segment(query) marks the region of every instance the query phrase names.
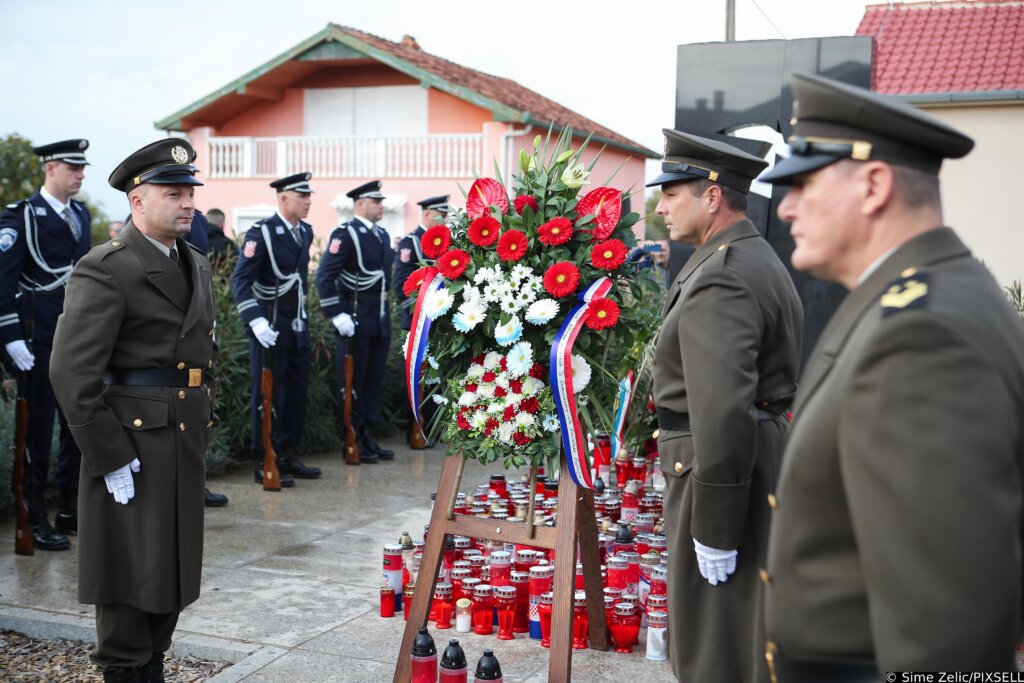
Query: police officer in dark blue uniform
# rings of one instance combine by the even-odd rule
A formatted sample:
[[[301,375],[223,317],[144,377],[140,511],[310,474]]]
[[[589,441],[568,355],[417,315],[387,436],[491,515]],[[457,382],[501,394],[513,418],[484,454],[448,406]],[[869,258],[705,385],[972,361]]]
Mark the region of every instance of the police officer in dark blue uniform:
[[[27,449],[30,460],[27,490],[34,545],[39,550],[63,550],[71,547],[66,534],[77,531],[77,496],[81,454],[58,407],[49,378],[49,366],[54,330],[64,304],[65,286],[73,266],[91,247],[90,229],[91,221],[87,206],[71,198],[80,191],[86,164],[87,139],[73,139],[36,147],[32,151],[42,159],[46,173],[43,187],[32,197],[8,205],[0,218],[0,337],[13,364],[19,371],[19,389],[30,401]],[[47,481],[55,414],[61,427],[56,478],[59,495],[59,507],[55,521],[56,530],[49,524],[44,499]]]
[[[375,180],[358,187],[346,194],[355,201],[355,218],[338,226],[332,233],[317,270],[316,281],[324,315],[331,320],[337,331],[336,356],[339,389],[344,386],[343,365],[347,352],[354,356],[354,393],[357,410],[352,417],[358,431],[357,438],[362,462],[375,462],[379,459],[391,460],[395,453],[378,445],[371,433],[373,426],[380,422],[383,380],[390,337],[390,326],[388,293],[392,272],[393,253],[387,232],[375,222],[384,215],[380,180]]]
[[[277,192],[278,210],[274,215],[253,225],[244,236],[240,255],[232,277],[232,292],[240,315],[250,328],[250,342],[252,448],[257,459],[255,479],[260,484],[263,479],[263,450],[260,425],[260,377],[265,354],[270,354],[274,383],[272,402],[275,415],[273,438],[283,487],[295,485],[291,476],[312,480],[321,476],[320,468],[306,466],[295,456],[304,434],[310,359],[310,338],[306,304],[308,281],[309,251],[313,237],[311,226],[302,220],[308,215],[311,202],[310,173],[303,172],[270,182]]]

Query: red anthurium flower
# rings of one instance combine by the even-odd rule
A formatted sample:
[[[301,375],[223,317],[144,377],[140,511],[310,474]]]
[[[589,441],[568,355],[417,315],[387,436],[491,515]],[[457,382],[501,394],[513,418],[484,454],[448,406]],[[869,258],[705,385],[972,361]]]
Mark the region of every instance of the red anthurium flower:
[[[467,392],[474,393],[478,390],[478,383],[467,383],[465,386],[465,391]]]
[[[611,235],[619,221],[622,209],[620,191],[614,188],[601,187],[593,190],[580,199],[576,207],[577,214],[581,217],[591,214],[595,215],[594,226],[591,230],[595,239],[601,240],[606,239]]]
[[[533,414],[539,411],[540,407],[539,400],[534,397],[530,397],[520,403],[520,409],[524,412]]]
[[[403,285],[403,293],[408,297],[418,290],[424,280],[432,280],[438,273],[438,268],[431,266],[424,266],[412,272]]]
[[[514,201],[514,206],[517,213],[521,215],[525,207],[528,206],[536,213],[539,209],[538,203],[534,197],[527,195],[518,195]]]
[[[451,235],[449,229],[443,225],[436,225],[426,230],[421,239],[421,243],[423,252],[428,258],[436,258],[449,249],[451,242]]]
[[[481,379],[483,382],[488,383],[494,382],[496,378],[496,374],[492,371],[488,371],[484,373]]]
[[[513,435],[513,439],[516,444],[523,446],[527,445],[532,441],[526,434],[521,431],[517,431]]]
[[[500,231],[500,223],[495,219],[489,215],[484,215],[473,220],[469,226],[468,235],[470,242],[476,246],[483,247],[491,246],[498,240]]]
[[[517,261],[526,256],[528,248],[528,240],[526,234],[518,230],[507,230],[499,239],[497,247],[497,252],[500,258],[504,261]]]
[[[445,253],[437,259],[437,268],[444,277],[451,279],[455,279],[463,275],[470,260],[470,256],[465,251],[457,249],[453,249]]]
[[[627,255],[627,249],[624,243],[616,239],[610,239],[599,243],[593,244],[591,250],[591,262],[595,267],[606,270],[614,270],[620,266],[625,262]]]
[[[566,242],[572,237],[573,231],[572,225],[570,220],[564,217],[556,217],[550,221],[541,225],[538,229],[538,239],[544,244],[548,246],[560,245]]]
[[[550,295],[557,298],[571,294],[576,290],[580,277],[577,267],[571,262],[564,261],[552,265],[545,273],[543,277],[543,283],[546,290]]]
[[[584,323],[588,328],[597,330],[609,328],[616,324],[619,318],[620,312],[619,306],[613,301],[607,298],[603,298],[591,301]]]
[[[543,379],[545,375],[545,369],[541,364],[537,363],[530,368],[529,372],[529,376],[535,379]]]
[[[491,178],[480,178],[473,183],[467,196],[466,207],[467,214],[471,219],[490,214],[489,206],[496,206],[503,215],[508,209],[508,201],[504,187],[497,181]]]

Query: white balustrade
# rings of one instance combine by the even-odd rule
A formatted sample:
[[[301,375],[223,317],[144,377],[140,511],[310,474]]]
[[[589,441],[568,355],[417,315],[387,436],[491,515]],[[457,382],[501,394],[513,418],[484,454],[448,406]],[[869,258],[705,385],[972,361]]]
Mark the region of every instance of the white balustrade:
[[[310,171],[315,178],[469,178],[482,167],[483,135],[433,135],[420,137],[313,137],[289,136],[257,138],[253,137],[222,137],[209,139],[207,177],[214,179],[267,177],[282,177],[303,171]]]

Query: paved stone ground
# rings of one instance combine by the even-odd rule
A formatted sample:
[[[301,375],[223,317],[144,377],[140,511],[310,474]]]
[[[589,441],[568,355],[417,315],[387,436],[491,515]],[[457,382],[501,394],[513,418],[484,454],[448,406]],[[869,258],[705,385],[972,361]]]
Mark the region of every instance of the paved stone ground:
[[[182,613],[171,655],[232,662],[231,666],[208,680],[217,683],[244,681],[251,683],[322,681],[391,681],[404,625],[401,618],[383,619],[378,616],[383,543],[396,541],[404,529],[419,539],[430,512],[430,494],[435,490],[443,459],[441,450],[411,451],[394,441],[389,444],[398,454],[393,462],[347,468],[337,453],[304,459],[325,470],[322,480],[297,482],[295,487],[276,494],[265,493],[252,480],[251,470],[239,470],[210,480],[210,487],[231,497],[228,507],[207,510],[202,598]],[[13,554],[13,519],[0,519],[0,547],[7,551],[0,555],[0,626],[39,638],[67,638],[90,643],[95,637],[92,607],[76,601],[77,560],[75,551],[21,557]],[[574,651],[573,680],[589,682],[639,680],[649,683],[674,682],[668,663],[645,660],[641,647],[632,655],[588,651]],[[547,651],[528,638],[506,641],[464,633],[460,639],[472,667],[486,646],[494,649],[508,683],[540,683],[547,680]],[[463,490],[487,479],[490,470],[467,465]],[[9,680],[15,672],[0,671],[0,680]],[[434,632],[439,649],[448,641]]]

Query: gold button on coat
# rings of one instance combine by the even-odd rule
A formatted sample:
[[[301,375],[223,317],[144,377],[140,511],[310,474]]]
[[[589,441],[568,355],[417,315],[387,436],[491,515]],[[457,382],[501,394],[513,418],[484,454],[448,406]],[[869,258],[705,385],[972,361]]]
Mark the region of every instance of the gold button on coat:
[[[775,495],[770,493],[767,497],[768,503],[772,510],[776,510],[778,507],[778,503],[777,499]]]
[[[185,431],[185,425],[182,421],[182,423],[179,423],[179,430],[181,431]]]
[[[180,399],[184,399],[185,397],[185,393],[183,390],[179,390],[178,394],[178,398]]]
[[[183,362],[179,362],[177,366],[177,369],[182,370],[180,369],[184,369],[186,366],[187,365]]]
[[[136,428],[141,427],[143,423],[141,419],[136,418],[133,422],[133,424]]]
[[[674,469],[676,473],[681,473],[683,469],[683,464],[680,462],[676,462],[674,466]]]

